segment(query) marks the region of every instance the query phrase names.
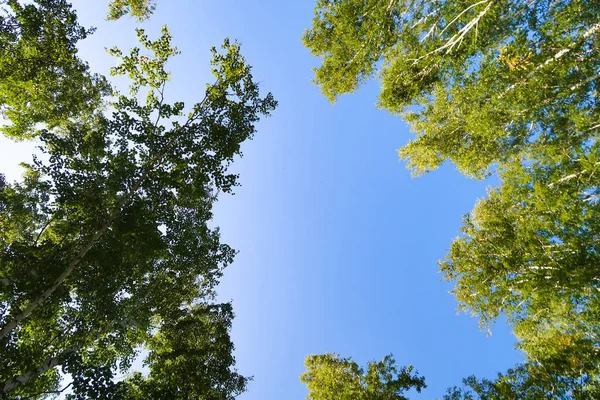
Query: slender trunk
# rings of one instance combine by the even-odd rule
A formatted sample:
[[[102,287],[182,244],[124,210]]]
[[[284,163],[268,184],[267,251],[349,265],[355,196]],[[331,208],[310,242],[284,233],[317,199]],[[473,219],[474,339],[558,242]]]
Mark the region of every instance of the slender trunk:
[[[66,279],[74,270],[77,265],[93,246],[98,239],[102,236],[111,225],[120,213],[122,208],[133,196],[137,191],[148,174],[163,158],[168,150],[176,143],[177,135],[168,143],[164,147],[158,154],[153,157],[146,168],[142,170],[141,174],[131,189],[121,200],[113,211],[113,215],[90,239],[85,246],[71,263],[67,267],[50,288],[45,291],[28,305],[25,309],[16,315],[0,329],[0,339],[9,334],[24,319],[28,316],[59,288]],[[205,96],[194,111],[187,121],[180,129],[184,130],[198,118],[200,113],[208,99],[209,90],[207,90]],[[154,129],[156,132],[160,118],[160,112],[154,125]],[[160,92],[161,96],[160,104],[162,104],[164,97],[163,93],[164,85]],[[217,80],[212,86],[216,85],[219,81]]]
[[[76,352],[82,349],[85,345],[81,344],[80,345],[68,347],[57,355],[48,357],[44,363],[22,374],[9,379],[0,384],[0,392],[7,393],[27,383],[31,380],[62,364],[67,357]],[[123,327],[130,325],[135,324],[137,320],[130,318],[126,318],[115,324],[100,330],[94,335],[90,343],[94,342],[107,333],[117,325]]]
[[[14,329],[22,320],[28,316],[58,289],[65,280],[74,270],[77,264],[79,263],[92,247],[97,240],[104,234],[110,225],[110,223],[106,223],[92,236],[85,246],[57,279],[52,286],[47,289],[33,301],[22,311],[16,315],[0,329],[0,338],[4,337]]]
[[[65,358],[74,353],[79,349],[71,347],[61,352],[60,354],[54,357],[49,357],[43,364],[20,375],[9,379],[2,383],[2,392],[7,393],[27,383],[32,379],[43,374],[61,364]]]

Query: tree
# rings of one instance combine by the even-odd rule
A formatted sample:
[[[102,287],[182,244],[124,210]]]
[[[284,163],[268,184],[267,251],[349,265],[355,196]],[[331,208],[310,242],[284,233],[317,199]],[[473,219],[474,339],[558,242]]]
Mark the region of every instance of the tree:
[[[444,400],[498,399],[509,400],[515,399],[534,400],[545,398],[570,399],[596,399],[600,393],[600,386],[598,381],[585,377],[574,379],[562,376],[556,376],[548,373],[544,367],[523,364],[509,370],[504,374],[498,374],[495,380],[483,379],[478,379],[473,376],[463,379],[463,386],[450,388],[444,396]]]
[[[87,64],[77,57],[77,43],[92,33],[94,29],[85,29],[78,24],[76,14],[65,0],[38,0],[24,4],[14,0],[0,0],[0,110],[9,123],[0,128],[4,134],[14,138],[21,139],[35,135],[35,124],[44,124],[51,128],[59,126],[68,119],[90,113],[100,107],[102,97],[110,93],[110,87],[103,76],[90,73]]]
[[[424,378],[414,371],[412,366],[397,368],[393,357],[389,355],[379,362],[368,362],[366,371],[350,358],[342,358],[338,355],[326,353],[321,355],[313,355],[306,357],[305,364],[307,369],[300,377],[301,381],[308,386],[309,393],[306,399],[317,400],[379,400],[406,399],[404,392],[413,389],[419,392],[426,387]]]
[[[382,84],[379,106],[404,117],[417,136],[399,151],[415,174],[427,173],[449,160],[466,175],[481,178],[496,172],[501,182],[465,218],[461,236],[455,240],[440,268],[445,279],[457,282],[454,291],[461,307],[479,317],[484,327],[501,314],[507,315],[530,365],[547,368],[555,377],[595,381],[599,379],[600,274],[597,267],[600,255],[599,196],[600,184],[597,173],[600,156],[598,141],[600,110],[598,99],[600,71],[600,2],[584,0],[482,1],[445,0],[437,1],[318,0],[312,27],[302,38],[313,55],[324,58],[321,66],[315,70],[315,81],[330,100],[354,90],[377,72],[379,64]]]
[[[107,18],[109,20],[116,20],[126,15],[130,15],[141,21],[148,19],[154,11],[156,7],[156,3],[155,0],[113,0],[109,5],[109,12]]]
[[[462,308],[480,317],[482,324],[486,325],[495,320],[500,313],[506,314],[520,342],[518,346],[526,352],[531,363],[555,371],[557,376],[599,378],[600,326],[600,277],[597,266],[600,261],[600,220],[598,198],[600,187],[595,172],[598,167],[598,152],[596,147],[593,152],[567,153],[559,164],[536,163],[525,166],[516,165],[502,173],[503,184],[489,192],[489,196],[478,203],[472,213],[465,218],[462,237],[456,238],[440,268],[445,278],[457,282],[454,292]]]
[[[254,135],[256,122],[277,106],[271,94],[262,97],[237,43],[225,41],[220,52],[212,48],[215,82],[207,85],[204,97],[185,115],[183,102],[167,103],[163,97],[169,75],[164,64],[177,52],[165,27],[160,38],[152,42],[141,29],[136,32],[147,52],[136,48],[126,55],[116,47],[110,52],[121,60],[112,73],[131,77],[131,95],[117,94],[110,117],[99,111],[69,119],[60,126],[37,131],[45,157],[26,165],[24,181],[12,184],[2,181],[0,196],[0,344],[3,357],[0,366],[0,392],[6,397],[36,397],[59,390],[59,368],[73,376],[73,397],[113,398],[116,393],[139,393],[117,385],[112,377],[115,370],[127,371],[139,346],[149,345],[151,374],[147,381],[138,376],[131,380],[142,387],[187,398],[209,389],[210,398],[227,398],[245,388],[245,379],[228,369],[234,362],[222,354],[233,349],[226,334],[232,317],[226,306],[200,306],[212,297],[223,268],[233,261],[234,250],[220,242],[218,229],[210,228],[211,208],[218,192],[230,192],[236,184],[236,175],[229,173],[227,168],[240,151],[240,144]],[[189,385],[161,375],[160,371],[185,369],[205,351],[218,353],[222,360],[207,372],[214,381],[209,385],[193,381],[197,375],[188,370]],[[188,326],[195,333],[188,338],[177,334],[177,327]],[[190,359],[169,361],[174,351],[185,353]],[[140,92],[146,94],[145,101],[139,101]],[[213,388],[222,384],[220,393]]]
[[[231,370],[234,360],[232,356],[233,348],[229,335],[233,314],[230,304],[213,306],[196,306],[185,312],[177,320],[161,325],[160,332],[149,341],[150,354],[146,360],[151,372],[147,378],[137,373],[125,381],[120,389],[125,391],[125,398],[144,400],[149,398],[162,399],[192,398],[233,400],[237,395],[245,391],[248,379]]]
[[[322,57],[322,65],[315,70],[315,82],[332,102],[341,94],[352,92],[376,72],[376,67],[381,64],[382,89],[379,100],[380,107],[404,116],[417,136],[399,151],[417,175],[434,169],[448,159],[461,171],[470,176],[483,177],[495,166],[510,164],[513,159],[530,158],[545,148],[549,151],[581,146],[598,134],[597,84],[600,77],[600,48],[597,44],[600,33],[600,6],[596,0],[538,0],[534,1],[494,0],[469,1],[461,0],[420,1],[396,0],[318,0],[312,26],[302,38],[314,56]]]

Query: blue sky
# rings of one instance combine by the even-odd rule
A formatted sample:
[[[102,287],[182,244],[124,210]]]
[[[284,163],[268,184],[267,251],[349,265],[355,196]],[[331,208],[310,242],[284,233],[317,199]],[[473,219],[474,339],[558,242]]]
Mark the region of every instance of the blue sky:
[[[374,81],[332,106],[311,82],[312,68],[318,64],[303,47],[299,38],[311,22],[314,0],[290,1],[221,1],[161,0],[154,16],[142,26],[153,36],[162,24],[168,25],[182,54],[171,62],[172,80],[166,91],[170,100],[200,101],[206,81],[210,81],[209,48],[228,37],[242,41],[244,52],[264,90],[273,92],[280,105],[272,117],[261,122],[255,139],[243,145],[244,157],[235,163],[241,185],[234,196],[222,196],[215,210],[215,223],[220,226],[224,241],[240,251],[234,264],[226,272],[219,289],[221,301],[233,300],[236,318],[232,332],[239,371],[254,378],[249,391],[239,399],[304,399],[307,392],[297,377],[303,372],[304,355],[334,351],[362,363],[393,353],[399,365],[412,364],[426,377],[428,387],[419,398],[436,398],[469,374],[491,377],[522,359],[513,347],[514,337],[503,323],[494,327],[491,337],[479,329],[475,319],[457,312],[455,299],[448,293],[452,286],[441,281],[436,264],[458,233],[462,215],[469,211],[490,183],[464,179],[451,165],[414,180],[395,152],[412,136],[404,122],[376,108],[378,83]],[[133,20],[105,23],[106,1],[74,0],[82,24],[96,26],[98,32],[81,44],[81,55],[98,72],[107,73],[113,61],[102,49],[116,45],[125,49],[136,44]],[[0,140],[0,167],[11,179],[17,176],[16,162],[30,158],[31,146],[13,144]]]

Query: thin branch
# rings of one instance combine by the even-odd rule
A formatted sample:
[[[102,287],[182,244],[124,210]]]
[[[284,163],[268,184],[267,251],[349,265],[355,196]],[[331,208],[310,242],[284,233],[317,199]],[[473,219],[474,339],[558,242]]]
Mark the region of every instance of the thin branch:
[[[43,233],[50,224],[52,220],[52,217],[48,219],[40,231],[36,238],[34,242],[34,246],[37,246],[39,240]]]
[[[48,391],[37,393],[36,394],[25,397],[22,397],[22,400],[32,399],[44,394],[60,394],[67,390],[71,385],[72,387],[73,382],[70,382],[68,385],[61,389],[56,391]]]
[[[570,91],[573,91],[599,78],[600,76],[600,72],[597,73],[589,77],[583,81],[576,84],[570,87]]]
[[[460,45],[469,31],[475,26],[477,26],[482,17],[487,13],[493,4],[493,1],[490,1],[485,9],[480,12],[477,16],[470,21],[448,40],[445,44],[426,54],[413,60],[414,65],[419,61],[441,51],[446,50],[445,53],[446,55],[450,53],[456,46],[460,47]],[[486,2],[487,0],[475,4],[469,8]]]
[[[600,21],[587,30],[584,34],[575,41],[565,48],[564,48],[557,52],[557,53],[535,68],[523,79],[510,85],[506,90],[499,98],[501,99],[514,89],[517,85],[526,83],[526,82],[542,69],[551,63],[558,60],[570,52],[581,43],[581,42],[600,30]]]
[[[473,4],[465,9],[460,13],[449,23],[444,28],[440,33],[440,35],[441,35],[457,21],[461,16],[467,12],[472,8],[478,6],[476,5],[482,4],[488,2],[488,0],[483,0]]]

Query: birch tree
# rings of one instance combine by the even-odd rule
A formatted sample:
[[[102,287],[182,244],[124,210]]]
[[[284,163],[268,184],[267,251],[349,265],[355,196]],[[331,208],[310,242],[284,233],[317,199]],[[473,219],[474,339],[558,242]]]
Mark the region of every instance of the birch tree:
[[[132,83],[130,94],[115,93],[111,115],[99,111],[68,120],[60,126],[36,131],[45,157],[24,165],[24,180],[14,183],[0,182],[0,392],[6,397],[41,397],[61,390],[59,369],[72,375],[75,398],[115,398],[116,394],[138,393],[116,385],[114,374],[118,371],[127,372],[140,346],[150,346],[150,365],[161,363],[164,346],[176,346],[183,338],[174,337],[176,327],[185,324],[201,331],[193,342],[181,344],[181,352],[193,358],[195,350],[214,341],[227,347],[220,348],[221,363],[205,374],[217,380],[204,388],[210,392],[220,382],[234,394],[244,389],[246,380],[229,369],[234,360],[223,355],[232,349],[227,334],[232,314],[215,319],[198,307],[210,301],[222,270],[232,262],[235,252],[220,240],[218,229],[210,227],[211,209],[218,192],[232,192],[237,178],[227,168],[240,151],[241,144],[253,136],[259,117],[269,115],[277,104],[270,93],[262,97],[248,65],[241,54],[239,44],[226,40],[220,49],[212,48],[214,81],[199,95],[200,101],[188,108],[183,102],[168,103],[165,98],[169,76],[164,64],[177,53],[166,27],[158,39],[151,41],[141,29],[137,31],[142,46],[127,53],[115,48],[110,51],[120,60],[112,73],[129,77]],[[154,374],[143,388],[160,387],[160,391],[183,390],[182,397],[199,394],[191,371],[180,379],[190,379],[189,387]]]
[[[483,177],[497,166],[512,162],[513,158],[530,158],[532,149],[539,146],[565,148],[581,145],[598,134],[597,88],[600,69],[598,38],[600,33],[600,6],[593,0],[484,0],[480,1],[452,0],[427,1],[419,0],[318,0],[312,26],[303,37],[304,45],[323,62],[315,71],[315,82],[332,102],[340,95],[352,92],[376,74],[381,82],[379,106],[406,119],[417,136],[400,149],[400,155],[416,175],[431,171],[446,161],[452,162],[468,176]]]
[[[462,386],[448,389],[443,399],[448,400],[500,399],[507,400],[533,400],[551,398],[569,400],[573,399],[588,400],[596,399],[600,394],[600,386],[598,381],[588,376],[583,376],[576,379],[563,376],[556,376],[544,367],[527,364],[522,364],[508,370],[506,373],[500,373],[493,379],[481,379],[471,376],[463,380]]]
[[[533,371],[546,368],[557,380],[598,382],[600,359],[599,238],[599,159],[600,109],[598,99],[600,76],[600,2],[588,0],[435,0],[318,0],[312,27],[304,33],[304,45],[323,62],[315,71],[315,82],[332,102],[375,76],[382,82],[378,106],[405,119],[416,135],[398,151],[415,175],[431,172],[448,160],[467,176],[481,178],[496,174],[501,183],[479,202],[465,219],[461,234],[452,244],[440,268],[445,279],[456,283],[454,292],[461,308],[477,316],[485,329],[501,314],[506,314]]]
[[[600,333],[600,275],[598,269],[600,261],[600,208],[597,197],[600,193],[600,183],[595,173],[599,167],[597,145],[593,152],[586,154],[578,153],[562,156],[566,159],[559,164],[539,163],[511,167],[501,173],[503,183],[500,187],[491,189],[486,198],[480,200],[471,213],[465,217],[462,235],[454,241],[445,259],[441,263],[442,274],[448,280],[457,282],[454,291],[461,308],[480,318],[482,327],[486,328],[502,314],[506,315],[519,340],[518,347],[525,351],[530,365],[553,372],[557,378],[574,380],[583,379],[600,383]]]
[[[4,119],[1,131],[12,138],[23,139],[36,134],[35,124],[44,124],[51,128],[58,126],[70,118],[88,114],[101,106],[103,96],[110,94],[110,87],[104,77],[90,72],[88,65],[77,56],[77,43],[93,33],[93,29],[84,28],[78,23],[76,14],[69,3],[64,0],[38,0],[31,2],[25,2],[14,0],[0,0],[0,111]]]

